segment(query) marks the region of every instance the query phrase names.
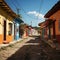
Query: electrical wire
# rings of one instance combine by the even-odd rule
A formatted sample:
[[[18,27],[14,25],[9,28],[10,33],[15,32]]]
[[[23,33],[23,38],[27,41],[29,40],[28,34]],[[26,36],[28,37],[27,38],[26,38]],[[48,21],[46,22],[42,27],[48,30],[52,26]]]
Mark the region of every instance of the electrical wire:
[[[19,4],[18,0],[14,0],[14,3],[18,4],[16,5],[21,7],[20,8],[26,15],[27,16],[31,18],[32,19],[37,19],[35,18],[34,18],[27,14],[25,9],[23,9],[23,7]]]
[[[40,4],[39,11],[39,14],[42,8],[43,2],[43,0],[40,0]]]
[[[37,18],[34,18],[27,14],[25,9],[23,9],[23,8],[18,1],[19,0],[10,0],[12,4],[13,5],[14,5],[16,9],[20,9],[19,8],[25,13],[25,15],[32,19],[36,19],[37,21]],[[39,13],[40,13],[42,6],[42,1],[44,0],[41,0],[40,4]]]
[[[39,13],[37,17],[37,23],[38,23],[40,19],[39,16],[40,13],[42,9],[43,1],[44,0],[40,0],[40,2]]]

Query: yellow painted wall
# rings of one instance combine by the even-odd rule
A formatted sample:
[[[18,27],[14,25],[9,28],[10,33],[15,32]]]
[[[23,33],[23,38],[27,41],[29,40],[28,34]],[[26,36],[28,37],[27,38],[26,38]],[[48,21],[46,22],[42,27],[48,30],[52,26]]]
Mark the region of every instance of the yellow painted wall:
[[[7,42],[9,42],[13,40],[13,35],[8,35],[9,27],[8,23],[12,23],[13,25],[12,21],[7,20],[7,25],[6,30],[7,34],[6,32],[6,38]]]

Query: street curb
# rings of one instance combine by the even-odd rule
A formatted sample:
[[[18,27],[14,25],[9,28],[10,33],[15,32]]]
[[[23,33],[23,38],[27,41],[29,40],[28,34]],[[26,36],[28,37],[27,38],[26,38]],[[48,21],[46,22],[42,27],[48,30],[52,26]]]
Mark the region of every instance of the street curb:
[[[56,49],[56,47],[54,43],[52,42],[47,41],[45,40],[41,40],[43,41],[51,47],[51,48]]]
[[[7,44],[0,44],[0,50],[3,49],[5,49],[7,47],[12,46],[16,43],[21,42],[19,41],[23,41],[23,39],[18,39],[20,40],[15,40]]]

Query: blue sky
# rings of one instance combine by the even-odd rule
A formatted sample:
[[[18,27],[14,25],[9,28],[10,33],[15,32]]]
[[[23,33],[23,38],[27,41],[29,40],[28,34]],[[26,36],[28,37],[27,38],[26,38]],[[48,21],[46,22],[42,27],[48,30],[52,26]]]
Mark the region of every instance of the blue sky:
[[[32,26],[38,26],[38,23],[42,22],[43,20],[44,22],[44,18],[43,18],[46,13],[56,4],[58,0],[5,0],[7,3],[15,13],[17,13],[17,9],[16,8],[20,9],[19,12],[20,15],[21,13],[23,21],[26,23],[30,25],[32,24]]]

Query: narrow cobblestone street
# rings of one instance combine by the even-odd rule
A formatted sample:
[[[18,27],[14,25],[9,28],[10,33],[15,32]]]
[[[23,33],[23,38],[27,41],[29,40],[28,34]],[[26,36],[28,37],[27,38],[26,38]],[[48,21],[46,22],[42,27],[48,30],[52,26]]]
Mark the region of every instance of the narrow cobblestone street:
[[[0,60],[7,60],[8,57],[12,55],[22,47],[25,43],[26,42],[30,40],[32,38],[27,38],[29,39],[24,39],[19,42],[16,43],[12,45],[7,46],[9,47],[4,47],[0,49]]]
[[[5,50],[0,51],[0,60],[60,60],[60,53],[56,53],[55,49],[53,49],[46,44],[41,41],[40,37],[30,37],[29,39],[25,39],[25,41],[19,42],[13,45],[14,46],[8,46],[10,47],[3,49]]]
[[[60,60],[60,0],[0,0],[0,60]]]

